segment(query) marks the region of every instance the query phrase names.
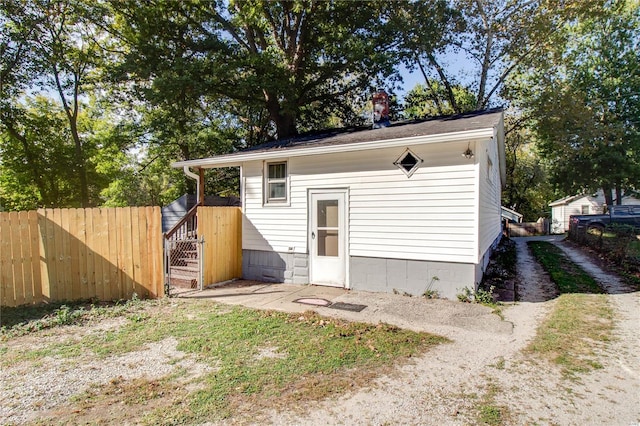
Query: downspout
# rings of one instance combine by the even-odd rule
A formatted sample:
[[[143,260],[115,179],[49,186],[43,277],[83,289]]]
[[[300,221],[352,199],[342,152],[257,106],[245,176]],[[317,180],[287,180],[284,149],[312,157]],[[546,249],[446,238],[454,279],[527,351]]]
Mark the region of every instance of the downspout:
[[[183,169],[185,175],[195,180],[196,184],[197,204],[200,204],[202,200],[200,200],[200,176],[192,172],[189,168],[189,166],[184,166]]]

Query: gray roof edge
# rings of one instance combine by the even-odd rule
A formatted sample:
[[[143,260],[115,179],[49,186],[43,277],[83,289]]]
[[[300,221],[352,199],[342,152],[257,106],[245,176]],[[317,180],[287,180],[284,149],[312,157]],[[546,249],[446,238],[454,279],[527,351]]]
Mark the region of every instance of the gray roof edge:
[[[469,131],[445,133],[393,139],[378,141],[345,143],[337,145],[325,145],[283,148],[275,150],[241,152],[200,159],[175,162],[170,165],[175,168],[192,167],[212,168],[219,167],[236,167],[247,161],[288,157],[302,156],[377,149],[405,145],[416,145],[428,143],[440,143],[458,140],[488,137],[495,135],[493,127]]]
[[[344,129],[327,134],[312,135],[271,142],[239,152],[194,160],[179,161],[172,164],[174,168],[185,167],[207,168],[240,166],[242,162],[247,161],[338,152],[356,151],[408,144],[416,144],[453,141],[459,138],[480,138],[499,134],[504,125],[504,112],[502,108],[450,116],[438,117],[422,121],[396,123],[389,127],[373,130],[351,131]]]

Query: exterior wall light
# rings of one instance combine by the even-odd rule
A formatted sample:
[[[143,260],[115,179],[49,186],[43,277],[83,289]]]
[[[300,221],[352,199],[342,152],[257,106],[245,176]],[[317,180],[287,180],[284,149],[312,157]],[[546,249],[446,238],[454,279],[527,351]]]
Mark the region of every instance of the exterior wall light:
[[[474,153],[473,152],[470,148],[470,144],[469,142],[467,149],[462,153],[462,157],[467,158],[465,159],[470,159],[474,157]]]

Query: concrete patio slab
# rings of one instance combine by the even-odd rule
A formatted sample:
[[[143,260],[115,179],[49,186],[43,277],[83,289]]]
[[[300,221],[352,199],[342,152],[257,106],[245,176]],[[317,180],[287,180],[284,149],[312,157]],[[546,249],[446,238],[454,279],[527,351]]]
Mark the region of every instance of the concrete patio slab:
[[[337,298],[348,293],[348,289],[310,285],[277,284],[263,283],[252,281],[237,281],[224,285],[205,289],[201,291],[192,291],[179,293],[177,297],[188,298],[210,299],[217,302],[236,305],[241,305],[254,308],[275,310],[289,312],[302,312],[310,310],[315,307],[294,302],[296,299],[309,297],[326,299],[332,302]]]
[[[437,332],[446,335],[452,327],[481,332],[504,334],[512,334],[514,324],[503,320],[488,307],[480,305],[447,300],[431,300],[419,297],[410,297],[394,294],[356,291],[340,288],[310,285],[276,284],[239,280],[228,284],[210,288],[200,291],[189,291],[178,293],[176,297],[195,299],[205,299],[220,303],[245,306],[258,309],[300,313],[307,311],[314,311],[324,316],[371,323],[382,322],[417,331]],[[365,309],[360,312],[354,312],[335,309],[328,307],[308,305],[294,302],[298,298],[316,298],[325,299],[333,303],[338,302],[366,305]]]

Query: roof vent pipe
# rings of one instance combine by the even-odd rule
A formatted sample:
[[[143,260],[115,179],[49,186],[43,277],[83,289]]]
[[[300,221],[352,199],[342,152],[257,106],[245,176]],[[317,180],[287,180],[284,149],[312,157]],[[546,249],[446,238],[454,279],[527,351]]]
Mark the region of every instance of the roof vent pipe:
[[[185,175],[195,180],[196,184],[197,204],[200,204],[201,200],[200,199],[200,179],[199,175],[196,174],[191,171],[188,166],[184,166],[183,169]]]

